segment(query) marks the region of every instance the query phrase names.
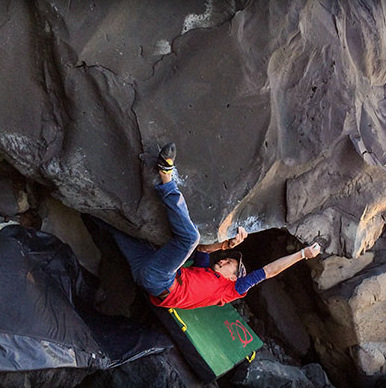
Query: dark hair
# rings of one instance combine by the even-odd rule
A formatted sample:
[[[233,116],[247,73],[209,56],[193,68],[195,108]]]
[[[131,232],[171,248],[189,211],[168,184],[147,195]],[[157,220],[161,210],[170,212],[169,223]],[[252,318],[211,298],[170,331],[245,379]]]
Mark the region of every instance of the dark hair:
[[[213,253],[215,263],[223,259],[230,258],[237,260],[239,264],[235,272],[235,276],[240,277],[242,277],[246,275],[246,269],[242,261],[242,253],[238,251],[228,250],[224,250],[226,251],[218,251]]]

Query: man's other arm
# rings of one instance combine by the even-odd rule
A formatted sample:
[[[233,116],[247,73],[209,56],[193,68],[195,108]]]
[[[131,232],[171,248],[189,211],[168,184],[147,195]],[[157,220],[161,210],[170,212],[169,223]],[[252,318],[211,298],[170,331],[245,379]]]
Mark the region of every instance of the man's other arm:
[[[317,256],[320,252],[320,247],[317,243],[313,244],[313,245],[293,254],[283,257],[257,270],[255,270],[245,276],[241,278],[237,279],[235,286],[237,292],[241,295],[245,293],[252,287],[264,280],[275,276],[296,263],[304,259],[308,259]]]
[[[303,250],[290,255],[283,257],[272,262],[263,267],[264,271],[266,275],[266,279],[271,278],[277,275],[301,260],[316,257],[320,252],[320,247],[318,243],[316,243],[311,246],[307,247]],[[304,251],[304,254],[301,252]]]

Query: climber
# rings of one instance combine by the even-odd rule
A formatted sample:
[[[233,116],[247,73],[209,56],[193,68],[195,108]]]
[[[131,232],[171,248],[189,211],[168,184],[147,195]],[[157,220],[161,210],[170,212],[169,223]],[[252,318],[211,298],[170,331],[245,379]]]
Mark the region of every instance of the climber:
[[[97,223],[112,234],[120,249],[130,265],[134,280],[141,287],[150,295],[151,302],[155,305],[165,307],[175,307],[188,309],[213,305],[223,305],[234,300],[245,296],[249,288],[264,280],[275,276],[300,260],[312,258],[318,255],[321,247],[316,243],[293,254],[281,258],[259,269],[247,274],[242,259],[242,253],[229,250],[240,244],[249,234],[242,228],[238,228],[237,236],[224,242],[205,245],[198,245],[200,236],[196,226],[191,221],[185,200],[172,177],[176,151],[175,143],[170,143],[165,145],[159,153],[157,165],[160,178],[162,183],[155,186],[156,191],[165,204],[173,236],[164,246],[157,250],[145,242],[132,237],[98,220]],[[214,265],[210,268],[209,261],[209,254],[216,251],[221,251],[220,256]],[[187,268],[182,267],[193,253],[194,265]]]

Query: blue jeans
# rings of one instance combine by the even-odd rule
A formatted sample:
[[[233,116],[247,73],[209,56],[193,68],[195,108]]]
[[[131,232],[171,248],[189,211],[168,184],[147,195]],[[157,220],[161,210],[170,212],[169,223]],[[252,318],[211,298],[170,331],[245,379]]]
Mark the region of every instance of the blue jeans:
[[[106,224],[104,225],[110,231],[121,251],[130,265],[134,280],[139,285],[143,288],[150,294],[156,296],[169,289],[173,283],[176,275],[177,270],[181,267],[190,256],[198,244],[200,237],[197,228],[190,219],[189,212],[184,198],[174,181],[154,187],[166,206],[168,218],[173,232],[173,237],[160,249],[156,250],[144,241],[132,237]]]

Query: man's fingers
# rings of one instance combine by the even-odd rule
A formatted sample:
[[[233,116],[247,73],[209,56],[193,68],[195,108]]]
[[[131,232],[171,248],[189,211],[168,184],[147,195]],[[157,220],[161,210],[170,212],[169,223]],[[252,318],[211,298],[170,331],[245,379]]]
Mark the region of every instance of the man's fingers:
[[[319,254],[319,253],[321,249],[320,245],[317,243],[316,242],[313,246],[315,251],[318,252],[315,254]]]
[[[317,242],[315,243],[309,247],[314,258],[316,256],[320,253],[320,249],[321,249],[320,245]]]
[[[237,235],[240,236],[241,240],[243,240],[247,237],[248,233],[246,231],[243,227],[238,227],[238,231]]]
[[[237,229],[237,233],[235,237],[229,240],[229,247],[232,248],[238,245],[244,241],[244,240],[248,235],[248,234],[243,227],[238,227]]]

